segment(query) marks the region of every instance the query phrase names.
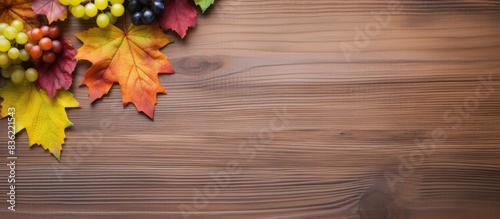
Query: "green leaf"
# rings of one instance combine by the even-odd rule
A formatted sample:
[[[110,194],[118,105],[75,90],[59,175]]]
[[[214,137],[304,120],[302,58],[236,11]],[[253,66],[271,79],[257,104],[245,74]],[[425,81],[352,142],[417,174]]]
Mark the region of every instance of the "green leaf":
[[[206,10],[207,9],[213,4],[215,0],[194,0],[195,4],[200,6],[200,7],[202,10],[202,12],[205,12]]]

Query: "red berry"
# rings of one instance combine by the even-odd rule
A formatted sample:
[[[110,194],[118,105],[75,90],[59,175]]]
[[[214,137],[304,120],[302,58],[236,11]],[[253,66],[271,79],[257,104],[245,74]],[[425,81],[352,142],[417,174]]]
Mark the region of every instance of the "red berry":
[[[42,64],[42,60],[43,59],[39,58],[34,59],[36,58],[31,58],[31,61],[35,66],[38,65]]]
[[[42,56],[42,52],[41,48],[37,45],[35,45],[31,48],[30,53],[31,57],[35,59],[40,58]]]
[[[62,43],[58,40],[53,40],[52,43],[53,45],[51,51],[52,51],[57,54],[61,53],[63,50]]]
[[[54,25],[52,26],[50,26],[49,31],[49,37],[53,39],[58,39],[60,37],[61,33],[61,31],[59,27]]]
[[[43,26],[40,28],[43,34],[43,36],[48,36],[49,34],[49,26],[45,26],[47,25]]]
[[[31,39],[32,38],[31,34],[32,30],[28,30],[30,31],[26,32],[26,34],[28,37],[28,39]]]
[[[56,53],[54,53],[50,51],[46,51],[45,53],[44,51],[43,57],[42,59],[44,63],[51,64],[55,62],[57,58],[55,54]]]
[[[40,40],[43,36],[43,34],[42,30],[38,28],[34,28],[31,32],[31,39],[36,41]]]
[[[46,51],[51,49],[53,45],[52,41],[51,39],[47,37],[43,37],[42,40],[41,38],[38,44],[42,50]]]
[[[28,42],[28,43],[25,44],[24,47],[29,53],[31,49],[32,49],[33,45],[33,44]]]

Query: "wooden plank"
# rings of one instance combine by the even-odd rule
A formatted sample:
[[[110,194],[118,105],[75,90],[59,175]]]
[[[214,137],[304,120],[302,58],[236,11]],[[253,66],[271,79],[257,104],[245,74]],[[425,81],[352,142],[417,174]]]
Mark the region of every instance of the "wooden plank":
[[[120,91],[116,85],[104,99],[92,105],[88,104],[87,87],[78,87],[89,64],[82,61],[77,69],[72,91],[83,107],[67,111],[70,119],[75,125],[67,130],[67,140],[60,163],[39,147],[28,148],[25,132],[18,137],[17,213],[8,213],[6,203],[0,208],[1,218],[127,218],[376,218],[500,218],[500,204],[500,83],[500,2],[488,0],[396,1],[396,8],[391,2],[378,0],[349,1],[325,0],[307,1],[279,0],[265,1],[219,0],[207,13],[199,16],[197,27],[189,31],[187,38],[161,49],[172,62],[176,74],[159,76],[169,95],[160,95],[153,122],[137,112],[132,104],[123,110]],[[94,24],[71,19],[63,28],[71,35],[90,27]],[[7,180],[0,180],[0,192],[7,193]],[[0,169],[0,177],[8,177],[6,166]],[[82,43],[71,37],[77,48]],[[1,120],[0,127],[7,127],[6,120]],[[6,135],[0,135],[0,142],[6,142]],[[6,150],[0,150],[2,156],[7,157]]]

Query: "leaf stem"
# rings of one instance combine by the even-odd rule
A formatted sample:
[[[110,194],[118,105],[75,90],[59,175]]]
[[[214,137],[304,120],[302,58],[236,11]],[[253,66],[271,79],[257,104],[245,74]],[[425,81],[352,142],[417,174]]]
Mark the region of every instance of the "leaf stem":
[[[127,35],[126,19],[126,14],[127,13],[123,14],[122,19],[123,30],[125,35]]]

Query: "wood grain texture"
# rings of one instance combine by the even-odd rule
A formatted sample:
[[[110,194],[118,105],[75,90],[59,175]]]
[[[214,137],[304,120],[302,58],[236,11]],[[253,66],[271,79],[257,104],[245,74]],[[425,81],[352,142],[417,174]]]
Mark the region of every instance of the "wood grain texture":
[[[396,12],[388,1],[376,0],[346,1],[328,0],[304,1],[292,0],[219,0],[206,14],[199,16],[197,27],[189,31],[186,39],[177,41],[162,50],[171,61],[177,74],[159,76],[169,95],[160,95],[153,122],[132,106],[122,109],[120,90],[116,85],[102,101],[89,105],[86,87],[78,87],[89,64],[82,61],[77,69],[72,90],[83,107],[67,111],[74,125],[68,131],[60,164],[40,147],[27,148],[27,134],[20,134],[17,143],[17,213],[9,213],[5,201],[0,210],[1,218],[15,219],[120,218],[128,219],[201,218],[325,218],[364,219],[500,218],[500,1],[484,0],[399,1]],[[71,35],[93,24],[70,19],[65,28]],[[3,166],[0,172],[0,193],[7,193],[7,168]],[[346,59],[345,45],[358,49]],[[6,142],[6,135],[0,134],[0,142]],[[7,127],[6,120],[1,120],[0,127]],[[82,43],[72,38],[76,48]],[[6,149],[1,149],[1,156],[6,157]]]

